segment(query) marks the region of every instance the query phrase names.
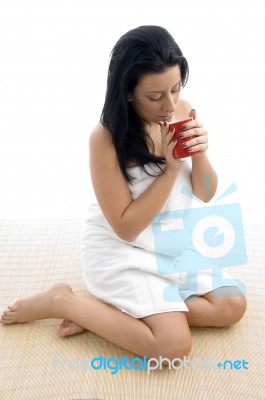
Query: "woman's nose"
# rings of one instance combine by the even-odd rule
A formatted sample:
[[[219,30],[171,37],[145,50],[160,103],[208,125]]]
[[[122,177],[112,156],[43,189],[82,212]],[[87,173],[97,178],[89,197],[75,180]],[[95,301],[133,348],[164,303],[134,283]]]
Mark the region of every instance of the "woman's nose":
[[[172,113],[175,109],[176,106],[175,103],[173,96],[167,96],[169,97],[165,98],[163,105],[163,109],[165,112],[166,113]]]

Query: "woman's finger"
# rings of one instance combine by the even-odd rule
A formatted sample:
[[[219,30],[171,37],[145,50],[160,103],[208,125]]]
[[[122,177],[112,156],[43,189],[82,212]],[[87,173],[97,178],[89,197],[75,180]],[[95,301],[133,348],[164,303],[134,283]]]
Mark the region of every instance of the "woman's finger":
[[[182,143],[186,145],[186,147],[190,147],[198,144],[203,144],[208,142],[208,139],[206,135],[202,136],[198,136],[194,137],[189,140],[185,141],[186,142]]]
[[[186,151],[191,152],[201,151],[202,152],[207,150],[208,148],[208,143],[201,143],[197,145],[191,147],[185,148]]]
[[[158,124],[161,126],[161,130],[162,142],[166,144],[168,144],[172,139],[175,130],[171,131],[170,127],[168,123],[169,122],[162,122]]]
[[[189,117],[192,117],[194,121],[195,118],[196,120],[196,110],[194,109],[193,108],[190,112]]]
[[[195,127],[197,128],[193,128],[185,130],[181,132],[181,137],[183,138],[187,138],[191,136],[207,136],[207,131],[202,127],[199,128]]]

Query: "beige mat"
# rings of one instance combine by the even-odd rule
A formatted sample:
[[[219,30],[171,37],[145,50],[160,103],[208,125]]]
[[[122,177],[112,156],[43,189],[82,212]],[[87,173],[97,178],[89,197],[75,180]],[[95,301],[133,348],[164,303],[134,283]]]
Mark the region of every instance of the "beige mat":
[[[137,356],[118,347],[88,331],[72,337],[62,338],[57,337],[57,329],[60,321],[53,319],[9,326],[0,325],[0,400],[52,399],[57,400],[83,399],[130,400],[154,399],[179,400],[234,400],[265,399],[265,324],[264,320],[265,264],[265,226],[245,226],[249,264],[245,266],[226,269],[235,277],[243,281],[247,287],[248,309],[243,319],[232,327],[224,328],[191,328],[193,339],[193,349],[188,358],[194,362],[194,369],[189,368],[154,370],[148,375],[146,370],[121,370],[114,374],[108,369],[95,370],[89,366],[89,360],[101,355],[107,359],[111,357],[133,359]],[[82,219],[17,221],[7,220],[0,221],[0,311],[18,299],[40,292],[57,282],[69,282],[76,294],[82,296],[89,296],[82,280],[79,244]],[[245,370],[242,362],[236,364],[238,369],[232,368],[226,363],[226,368],[215,366],[219,362],[227,360],[245,360]],[[209,358],[213,359],[215,367],[211,369],[203,368],[202,361]],[[201,358],[195,362],[194,358]]]

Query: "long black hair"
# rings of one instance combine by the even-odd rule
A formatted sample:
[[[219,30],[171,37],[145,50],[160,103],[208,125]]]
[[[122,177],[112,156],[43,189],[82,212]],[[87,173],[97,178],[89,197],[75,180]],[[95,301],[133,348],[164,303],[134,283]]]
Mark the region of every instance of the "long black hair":
[[[128,100],[128,95],[133,92],[140,79],[144,74],[153,72],[158,73],[164,72],[168,67],[179,65],[181,74],[181,86],[184,87],[188,79],[189,70],[188,63],[174,39],[167,30],[159,26],[151,26],[147,25],[136,28],[129,31],[120,38],[112,50],[108,73],[106,97],[100,119],[103,125],[110,131],[120,167],[123,174],[127,181],[131,183],[132,179],[126,169],[127,163],[132,160],[145,169],[144,165],[148,163],[153,163],[159,166],[162,173],[161,164],[165,164],[165,158],[156,156],[150,153],[148,144],[154,145],[151,138],[144,127],[144,123]]]

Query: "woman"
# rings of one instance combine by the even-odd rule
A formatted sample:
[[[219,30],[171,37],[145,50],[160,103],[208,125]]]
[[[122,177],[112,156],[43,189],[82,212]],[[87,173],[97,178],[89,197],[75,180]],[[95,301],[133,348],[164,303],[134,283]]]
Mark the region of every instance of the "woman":
[[[154,219],[160,212],[187,209],[191,206],[189,198],[181,193],[180,189],[184,185],[204,202],[208,202],[216,192],[217,176],[206,154],[208,146],[207,131],[197,119],[195,111],[187,101],[179,99],[180,91],[188,80],[188,64],[176,42],[165,29],[157,26],[142,26],[128,32],[119,39],[112,52],[108,75],[107,90],[101,120],[90,135],[90,168],[92,181],[97,200],[90,207],[82,238],[82,254],[84,266],[84,277],[88,290],[95,298],[80,298],[74,295],[69,285],[61,283],[40,294],[18,301],[3,313],[1,323],[6,324],[48,318],[64,318],[59,328],[59,336],[71,335],[87,329],[138,355],[157,358],[161,355],[170,359],[187,357],[191,349],[191,335],[189,326],[212,326],[221,327],[233,324],[241,319],[246,309],[246,299],[236,281],[226,285],[216,271],[210,285],[209,275],[205,271],[195,283],[199,272],[195,264],[205,261],[205,270],[213,268],[210,261],[186,247],[176,244],[176,255],[167,245],[158,254],[153,230]],[[181,136],[189,139],[186,143],[186,150],[198,153],[189,159],[175,159],[172,152],[178,140],[169,126],[169,122],[189,115],[193,116],[193,120],[185,125]],[[158,267],[160,259],[169,261],[171,271],[161,272]],[[167,298],[168,287],[171,295]]]

